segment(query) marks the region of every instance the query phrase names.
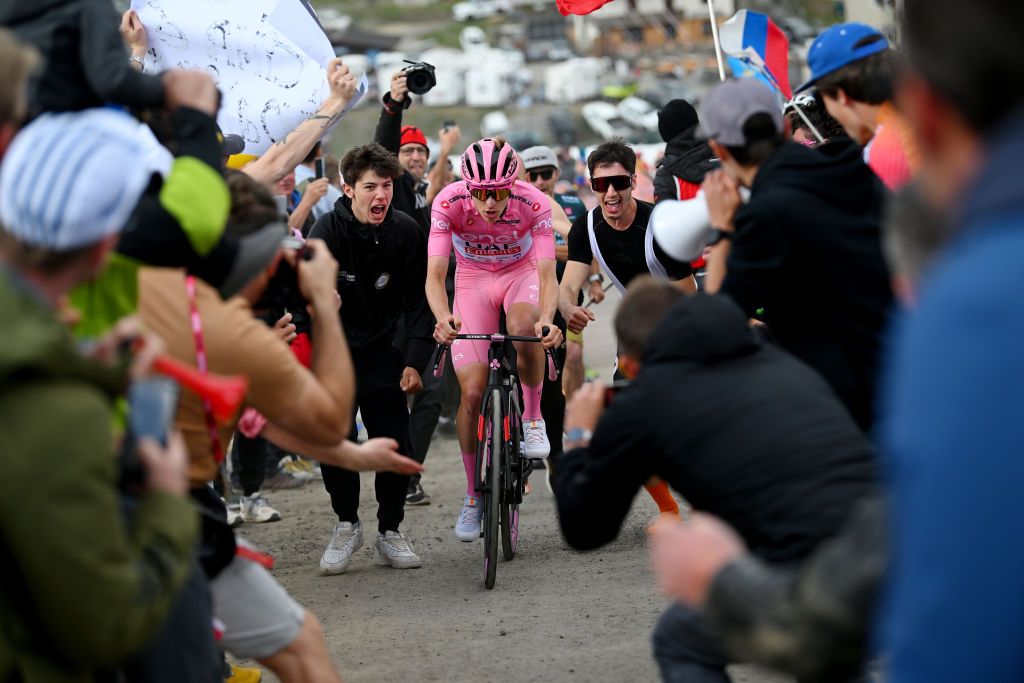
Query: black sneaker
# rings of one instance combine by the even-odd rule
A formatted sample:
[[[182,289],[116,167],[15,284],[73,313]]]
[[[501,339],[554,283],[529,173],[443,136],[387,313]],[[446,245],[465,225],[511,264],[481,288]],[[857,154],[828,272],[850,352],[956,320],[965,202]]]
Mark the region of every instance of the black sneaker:
[[[410,483],[406,499],[406,504],[415,506],[420,505],[429,505],[431,501],[429,496],[424,490],[420,482],[416,481]]]

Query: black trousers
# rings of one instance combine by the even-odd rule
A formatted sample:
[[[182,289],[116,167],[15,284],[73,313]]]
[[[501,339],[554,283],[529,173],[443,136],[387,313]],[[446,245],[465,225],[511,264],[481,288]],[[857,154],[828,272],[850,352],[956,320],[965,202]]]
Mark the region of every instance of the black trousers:
[[[390,347],[380,352],[372,354],[353,354],[357,383],[355,409],[359,410],[370,438],[385,437],[395,439],[400,453],[412,457],[413,452],[410,440],[410,423],[407,399],[399,384],[405,365],[398,350]],[[397,531],[404,517],[404,506],[410,477],[388,472],[378,472],[375,479],[375,492],[378,505],[378,532]],[[360,473],[324,464],[322,468],[324,485],[331,498],[332,507],[341,522],[357,522],[360,487]],[[357,435],[354,417],[350,439],[356,441]]]
[[[424,463],[442,409],[443,387],[446,377],[434,377],[431,367],[427,367],[422,375],[423,389],[414,397],[410,413],[410,434],[412,449],[412,456],[418,463]],[[419,481],[419,474],[412,476],[412,481]]]
[[[236,431],[233,440],[233,445],[231,453],[233,471],[237,473],[238,481],[244,496],[251,496],[260,490],[267,474],[275,472],[278,462],[288,453],[261,437],[251,439]]]
[[[559,372],[558,378],[552,382],[548,376],[545,356],[545,363],[541,402],[541,412],[545,423],[547,435],[551,444],[550,457],[557,458],[562,452],[565,409],[566,405],[561,378],[561,371],[564,366],[565,352],[564,347],[554,350],[555,365]]]
[[[660,669],[662,681],[666,683],[729,683],[730,679],[724,670],[728,660],[718,638],[708,629],[699,613],[680,604],[676,603],[661,616],[654,630],[652,638],[654,655]]]

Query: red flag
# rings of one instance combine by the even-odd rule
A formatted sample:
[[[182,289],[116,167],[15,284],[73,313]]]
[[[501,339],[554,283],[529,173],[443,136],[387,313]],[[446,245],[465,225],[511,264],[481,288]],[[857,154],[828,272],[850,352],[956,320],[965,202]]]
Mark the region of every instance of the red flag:
[[[556,0],[558,9],[561,14],[567,16],[572,14],[577,15],[586,15],[591,13],[613,0]]]

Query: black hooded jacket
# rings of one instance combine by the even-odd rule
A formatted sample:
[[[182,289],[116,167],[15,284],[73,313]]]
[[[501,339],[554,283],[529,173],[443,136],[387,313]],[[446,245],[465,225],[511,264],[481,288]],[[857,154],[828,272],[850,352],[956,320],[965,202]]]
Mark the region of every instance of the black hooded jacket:
[[[98,106],[111,102],[139,109],[159,107],[164,103],[164,89],[160,77],[137,72],[130,67],[129,56],[119,32],[120,18],[109,0],[0,0],[0,25],[12,30],[18,39],[37,48],[44,58],[40,71],[32,78],[29,89],[29,117],[33,118],[46,111],[75,111]]]
[[[308,237],[323,239],[339,264],[337,288],[342,301],[340,316],[353,357],[358,365],[361,358],[373,358],[394,345],[398,317],[404,312],[409,345],[405,363],[422,374],[433,351],[433,318],[427,305],[425,294],[426,266],[426,239],[414,219],[390,206],[381,226],[373,227],[359,223],[352,212],[350,198],[342,197],[336,203],[333,211],[318,219]]]
[[[694,139],[696,125],[685,130],[667,143],[664,157],[658,166],[654,181],[655,202],[659,202],[668,199],[677,199],[677,178],[696,185],[701,185],[706,174],[712,169],[711,160],[715,155],[705,141]]]
[[[564,453],[555,471],[555,493],[562,530],[570,546],[592,550],[614,539],[638,490],[653,474],[663,478],[696,509],[715,514],[734,526],[753,552],[768,561],[787,562],[807,555],[820,541],[836,533],[855,501],[873,489],[877,470],[872,447],[825,382],[813,370],[781,350],[757,341],[742,312],[728,297],[697,295],[676,303],[653,333],[638,378],[616,395],[596,427],[590,446]]]
[[[762,307],[763,317],[781,346],[823,374],[864,430],[873,424],[873,406],[881,338],[892,303],[890,276],[882,253],[880,228],[887,192],[875,175],[863,162],[861,149],[850,140],[832,142],[814,150],[788,142],[761,166],[751,187],[751,200],[735,215],[736,230],[721,291],[728,294],[752,317]]]

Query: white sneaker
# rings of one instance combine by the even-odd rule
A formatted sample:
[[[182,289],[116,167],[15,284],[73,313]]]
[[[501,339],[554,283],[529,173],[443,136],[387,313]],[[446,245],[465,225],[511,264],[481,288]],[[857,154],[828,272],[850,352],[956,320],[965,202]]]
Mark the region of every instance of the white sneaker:
[[[388,531],[383,534],[378,533],[375,545],[375,561],[377,565],[401,569],[421,567],[421,559],[412,549],[408,541],[401,533],[394,531]]]
[[[481,531],[481,522],[483,509],[478,498],[467,495],[455,528],[455,534],[458,539],[465,542],[472,542],[479,538]]]
[[[524,424],[524,449],[526,457],[532,459],[546,459],[550,453],[550,443],[546,431],[545,422],[542,420],[530,420]]]
[[[353,555],[363,544],[363,531],[361,523],[340,522],[335,525],[331,539],[320,561],[320,575],[325,576],[341,574],[345,572]]]
[[[244,520],[241,515],[241,508],[239,503],[230,503],[226,505],[226,519],[229,526],[233,528],[237,527],[243,524]]]
[[[240,515],[243,520],[248,523],[261,523],[279,521],[281,517],[280,513],[270,505],[265,498],[260,492],[255,492],[251,497],[242,496],[240,500]]]

